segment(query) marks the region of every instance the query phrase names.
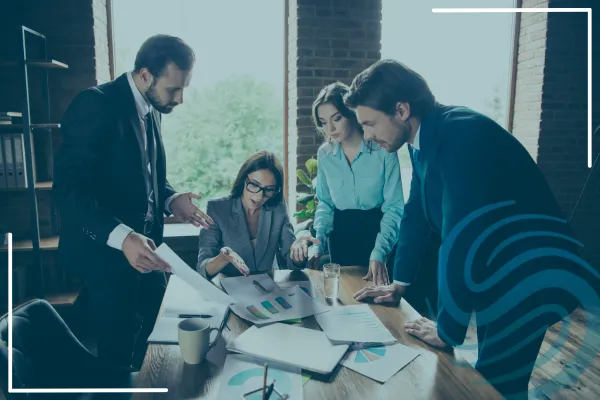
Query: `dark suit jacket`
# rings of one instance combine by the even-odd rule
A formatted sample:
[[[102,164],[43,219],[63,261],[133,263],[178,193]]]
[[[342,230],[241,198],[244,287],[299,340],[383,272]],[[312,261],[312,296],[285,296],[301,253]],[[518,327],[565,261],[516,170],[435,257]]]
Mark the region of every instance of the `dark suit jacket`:
[[[492,120],[465,107],[442,106],[438,104],[435,110],[422,120],[419,139],[420,161],[414,167],[411,188],[400,230],[394,270],[394,280],[413,283],[431,228],[439,233],[442,239],[438,267],[438,327],[442,338],[448,343],[462,343],[471,311],[486,309],[530,274],[558,265],[553,261],[526,263],[514,272],[506,275],[500,284],[479,292],[465,282],[471,278],[480,283],[491,277],[513,258],[525,254],[527,250],[553,247],[576,253],[576,247],[572,241],[545,234],[540,236],[539,231],[551,232],[569,238],[570,232],[559,206],[538,166],[518,140]],[[525,232],[530,232],[519,240],[514,240]],[[468,264],[473,266],[472,271],[467,268]],[[478,251],[470,253],[476,246]]]
[[[199,236],[199,251],[197,267],[198,272],[209,279],[213,277],[206,274],[206,262],[219,254],[221,248],[227,246],[236,252],[244,261],[252,274],[264,273],[272,270],[275,257],[279,253],[285,262],[285,268],[290,269],[298,268],[290,257],[290,247],[296,239],[293,228],[288,216],[286,205],[283,201],[275,206],[263,206],[259,221],[256,244],[256,248],[252,247],[242,204],[240,197],[234,198],[227,196],[217,199],[209,200],[207,204],[207,213],[216,223],[208,229],[201,229]],[[232,265],[228,264],[223,268],[222,273],[228,276],[241,276],[240,272]]]
[[[53,193],[61,215],[62,225],[58,252],[60,262],[67,267],[83,272],[99,265],[105,270],[121,267],[126,260],[123,253],[108,246],[107,242],[109,235],[118,224],[123,223],[138,232],[143,232],[143,225],[148,206],[143,143],[138,139],[143,136],[133,95],[125,73],[116,80],[84,90],[76,96],[65,113],[62,123],[62,145],[55,156]],[[164,205],[166,199],[175,192],[166,179],[165,155],[160,133],[160,114],[154,110],[154,118],[156,146],[156,163],[155,167],[158,189],[155,195],[155,225],[150,236],[158,246],[162,242]]]

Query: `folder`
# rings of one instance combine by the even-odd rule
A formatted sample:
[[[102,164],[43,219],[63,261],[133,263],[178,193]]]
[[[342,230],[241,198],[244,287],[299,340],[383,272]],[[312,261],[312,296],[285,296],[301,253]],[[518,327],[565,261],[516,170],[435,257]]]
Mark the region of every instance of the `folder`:
[[[5,189],[6,187],[6,177],[5,170],[4,157],[3,142],[4,141],[0,140],[0,189]]]
[[[25,158],[23,134],[13,134],[14,156],[14,165],[16,185],[17,188],[27,188],[27,180],[25,172],[25,164],[24,162]]]
[[[16,183],[14,170],[12,136],[10,135],[3,135],[2,138],[4,145],[4,158],[5,164],[6,184],[6,188],[16,188]]]

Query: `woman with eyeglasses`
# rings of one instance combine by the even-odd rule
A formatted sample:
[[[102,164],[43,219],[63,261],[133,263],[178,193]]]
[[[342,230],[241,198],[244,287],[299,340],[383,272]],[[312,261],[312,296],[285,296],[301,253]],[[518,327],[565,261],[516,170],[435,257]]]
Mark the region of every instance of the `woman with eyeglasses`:
[[[368,268],[363,279],[372,281],[377,285],[388,284],[401,220],[403,215],[404,205],[398,157],[396,153],[389,153],[375,144],[365,140],[363,130],[354,112],[344,105],[343,97],[350,89],[340,82],[335,82],[323,88],[313,103],[312,113],[315,126],[325,136],[326,142],[318,149],[317,196],[319,201],[315,216],[314,227],[321,244],[312,247],[308,264],[310,268],[319,267],[320,257],[328,246],[331,262],[342,265],[356,265]]]
[[[260,151],[251,156],[241,167],[234,182],[230,195],[222,198],[209,200],[207,204],[207,213],[214,221],[213,225],[200,231],[197,271],[209,280],[220,272],[228,276],[234,276],[264,273],[272,270],[277,252],[286,260],[286,269],[304,268],[307,257],[307,242],[321,243],[317,240],[311,237],[296,239],[282,194],[283,178],[283,167],[274,154],[266,151]]]

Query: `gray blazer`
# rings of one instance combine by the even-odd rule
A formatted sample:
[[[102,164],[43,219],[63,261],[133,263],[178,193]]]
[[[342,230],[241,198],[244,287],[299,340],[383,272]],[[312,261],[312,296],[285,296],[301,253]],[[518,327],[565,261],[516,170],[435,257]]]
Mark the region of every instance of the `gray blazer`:
[[[197,270],[200,274],[209,279],[214,276],[207,276],[206,269],[206,262],[219,254],[221,248],[227,246],[234,250],[245,262],[252,274],[264,273],[272,270],[277,251],[285,261],[287,269],[297,269],[305,266],[296,266],[290,258],[290,248],[296,238],[284,201],[274,207],[263,206],[260,216],[255,250],[251,243],[241,199],[228,196],[209,200],[207,204],[207,213],[216,223],[208,229],[201,229],[199,235],[199,250],[197,266]],[[228,276],[241,276],[240,272],[231,264],[227,264],[221,272]]]

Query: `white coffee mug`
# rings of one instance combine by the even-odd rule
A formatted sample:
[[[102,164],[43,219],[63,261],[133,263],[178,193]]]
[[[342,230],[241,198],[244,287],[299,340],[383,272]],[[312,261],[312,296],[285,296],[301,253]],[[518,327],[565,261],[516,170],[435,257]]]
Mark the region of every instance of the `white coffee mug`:
[[[180,350],[184,361],[188,364],[198,364],[204,361],[208,352],[216,343],[219,335],[217,334],[214,341],[210,344],[210,335],[213,330],[219,331],[217,328],[211,327],[209,323],[200,318],[189,318],[179,322],[178,327],[178,335]]]

